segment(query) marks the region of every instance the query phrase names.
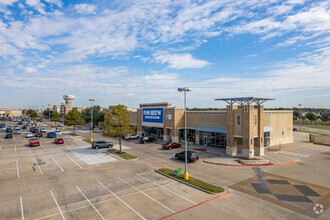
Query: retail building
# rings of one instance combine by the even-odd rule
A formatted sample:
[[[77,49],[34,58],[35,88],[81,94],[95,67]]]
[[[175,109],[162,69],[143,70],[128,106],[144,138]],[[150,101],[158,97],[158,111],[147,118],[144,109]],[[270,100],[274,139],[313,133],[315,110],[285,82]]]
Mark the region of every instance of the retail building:
[[[264,147],[284,144],[293,142],[293,111],[289,110],[264,110],[263,102],[271,99],[251,97],[244,97],[242,98],[218,99],[228,103],[226,110],[210,111],[187,111],[187,139],[190,144],[212,146],[226,149],[226,154],[233,156],[239,154],[246,158],[251,158],[264,155]],[[136,125],[138,134],[154,136],[165,141],[181,142],[184,141],[184,117],[185,113],[183,108],[174,107],[168,102],[156,103],[140,104],[138,111],[130,111],[131,115],[131,124]]]

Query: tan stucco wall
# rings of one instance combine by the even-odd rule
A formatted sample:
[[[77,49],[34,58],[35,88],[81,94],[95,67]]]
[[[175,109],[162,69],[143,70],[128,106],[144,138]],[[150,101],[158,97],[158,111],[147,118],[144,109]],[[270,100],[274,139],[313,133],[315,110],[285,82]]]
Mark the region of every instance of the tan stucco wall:
[[[202,126],[221,127],[226,127],[226,116],[225,112],[221,111],[188,111],[187,114],[187,126],[190,128],[197,128],[198,126]]]
[[[267,126],[271,126],[274,131],[270,132],[270,144],[271,146],[276,145],[289,143],[293,143],[293,111],[279,111],[273,110],[271,111],[267,110],[269,111],[265,111],[264,120],[264,125]]]
[[[130,112],[130,121],[132,125],[137,125],[137,112],[136,111],[134,112]]]

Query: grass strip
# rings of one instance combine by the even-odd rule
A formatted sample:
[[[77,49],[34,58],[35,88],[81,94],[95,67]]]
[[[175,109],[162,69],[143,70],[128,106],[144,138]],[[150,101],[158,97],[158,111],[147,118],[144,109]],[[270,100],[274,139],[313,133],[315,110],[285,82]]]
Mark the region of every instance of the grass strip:
[[[130,159],[135,159],[138,157],[136,156],[122,151],[120,154],[119,150],[115,149],[109,149],[108,151],[116,154],[124,158],[129,160]]]
[[[197,187],[213,193],[220,193],[225,191],[223,188],[210,184],[207,183],[198,179],[191,177],[190,176],[188,180],[185,180],[183,174],[179,175],[174,175],[174,171],[166,168],[161,168],[157,170],[162,173],[170,176],[174,178],[178,179],[182,181],[190,184]]]
[[[84,141],[91,144],[92,142],[91,143],[90,139],[83,139],[83,141]]]
[[[79,134],[69,133],[69,135],[74,136],[81,136]]]
[[[302,132],[314,134],[325,135],[330,136],[330,134],[326,133],[317,132],[313,131],[309,131],[303,130]]]

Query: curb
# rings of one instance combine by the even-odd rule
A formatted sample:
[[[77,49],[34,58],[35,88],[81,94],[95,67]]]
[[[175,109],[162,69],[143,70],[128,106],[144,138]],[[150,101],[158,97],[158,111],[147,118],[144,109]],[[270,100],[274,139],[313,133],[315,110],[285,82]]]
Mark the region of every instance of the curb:
[[[164,217],[160,218],[159,220],[165,219],[169,217],[171,217],[175,215],[188,210],[196,207],[211,201],[218,198],[223,196],[227,194],[229,192],[225,189],[226,190],[219,195],[207,200],[202,202],[195,205],[179,211]]]
[[[209,194],[216,195],[217,193],[210,192],[208,191],[193,185],[185,182],[181,180],[175,178],[161,172],[157,170],[154,171],[162,175],[172,179],[179,182],[194,188]],[[221,193],[221,194],[227,191],[228,190],[224,189],[225,191]]]
[[[110,153],[114,155],[124,159],[127,160],[135,160],[140,159],[138,157],[133,159],[129,159],[124,157],[120,155],[110,151],[105,151],[108,153]]]
[[[298,160],[293,161],[281,164],[268,164],[252,165],[239,165],[229,164],[225,164],[210,162],[203,160],[204,164],[205,163],[216,165],[228,166],[239,167],[259,167],[257,166],[269,167],[280,166],[292,164],[300,161],[302,159],[298,159]]]

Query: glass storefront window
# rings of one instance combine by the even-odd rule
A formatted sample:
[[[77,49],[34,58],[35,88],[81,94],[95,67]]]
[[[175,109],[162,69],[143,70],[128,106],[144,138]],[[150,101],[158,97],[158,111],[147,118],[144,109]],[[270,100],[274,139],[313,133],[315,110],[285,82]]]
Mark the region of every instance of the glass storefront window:
[[[156,137],[157,138],[161,138],[162,140],[163,136],[163,128],[147,127],[149,128],[145,128],[145,134],[148,136]]]
[[[217,133],[211,132],[199,131],[199,144],[204,145],[218,147],[225,148],[226,146],[226,134],[224,133]]]
[[[191,142],[195,143],[196,139],[195,141],[196,137],[196,133],[195,129],[187,129],[187,139],[190,143]],[[181,140],[185,140],[185,129],[179,129],[179,138],[180,142]]]

